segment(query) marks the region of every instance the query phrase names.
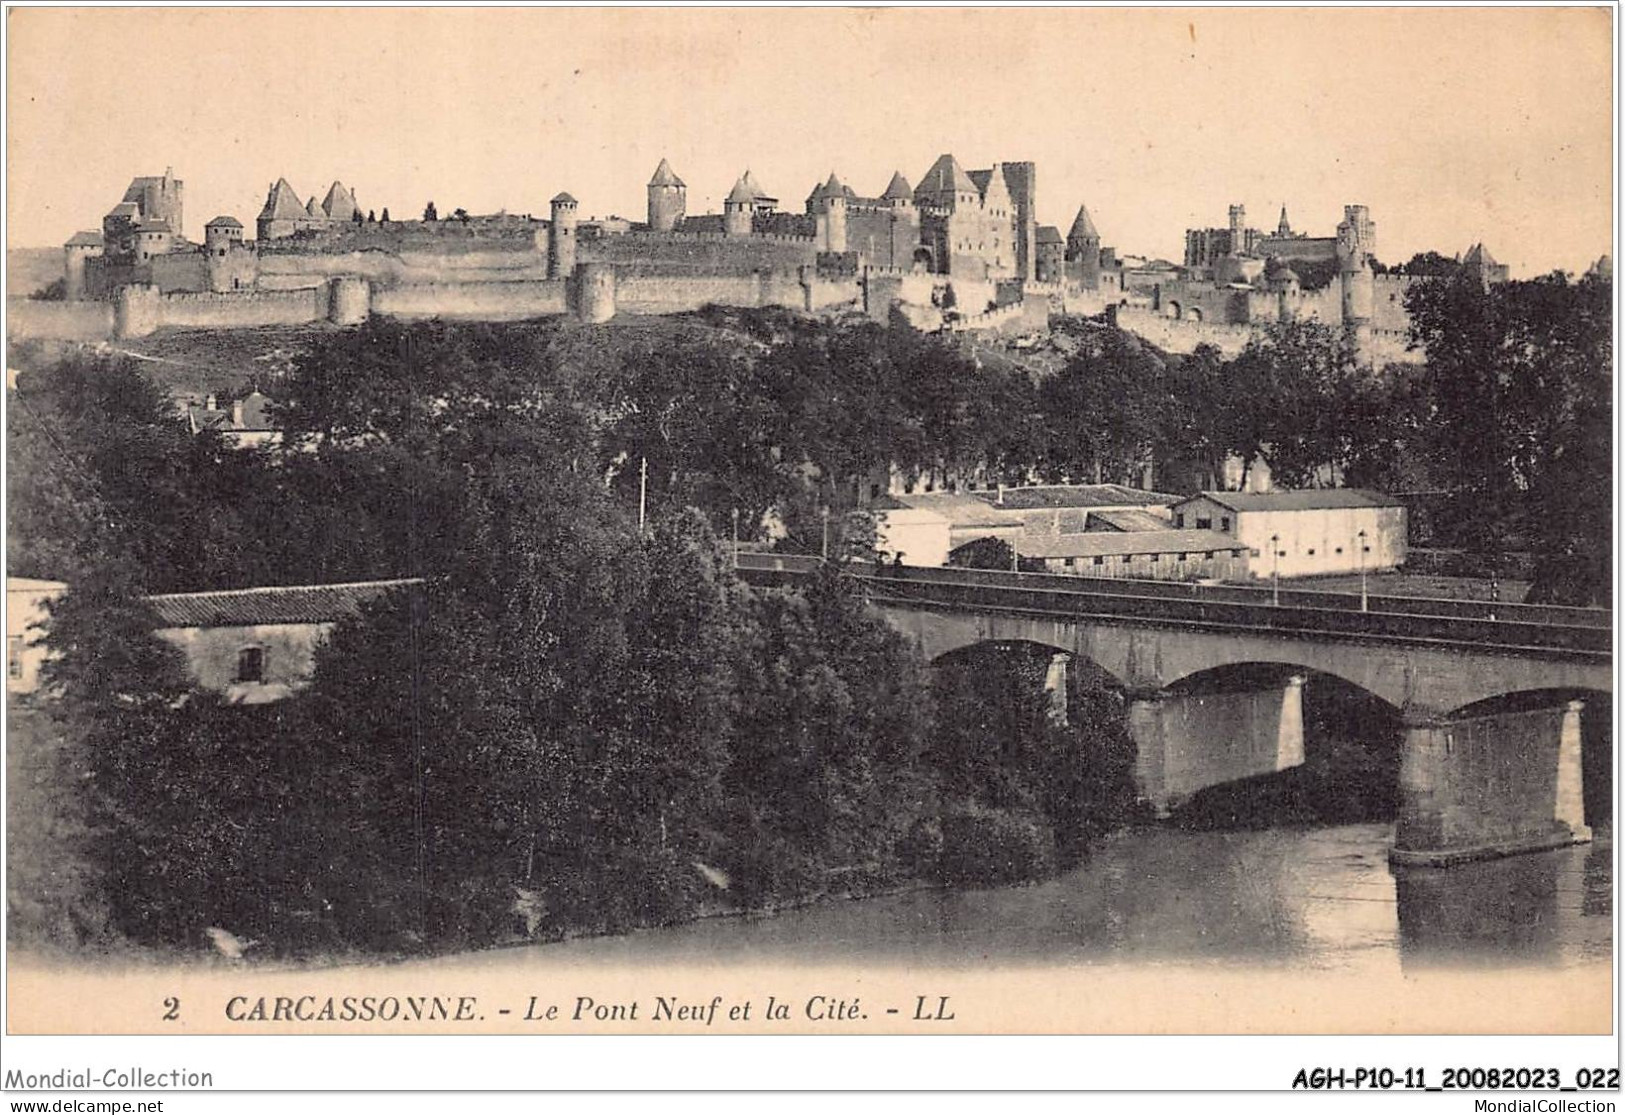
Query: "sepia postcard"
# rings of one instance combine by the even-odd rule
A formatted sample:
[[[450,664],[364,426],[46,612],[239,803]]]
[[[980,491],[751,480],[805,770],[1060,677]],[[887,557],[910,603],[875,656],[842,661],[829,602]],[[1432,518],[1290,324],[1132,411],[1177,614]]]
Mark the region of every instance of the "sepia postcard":
[[[1523,1054],[1469,1058],[1380,1043],[1353,1088],[1616,1090],[1613,634],[1614,12],[1612,8],[212,8],[11,6],[6,10],[6,1036],[166,1038],[163,1057],[93,1060],[21,1044],[0,1065],[7,1091],[160,1091],[333,1086],[335,1068],[288,1081],[275,1059],[211,1068],[207,1037],[643,1037],[1528,1035]],[[1253,1047],[1200,1071],[1146,1059],[1145,1046],[1080,1070],[1067,1087],[1336,1088],[1335,1063]],[[345,1086],[435,1088],[447,1066],[401,1043]]]

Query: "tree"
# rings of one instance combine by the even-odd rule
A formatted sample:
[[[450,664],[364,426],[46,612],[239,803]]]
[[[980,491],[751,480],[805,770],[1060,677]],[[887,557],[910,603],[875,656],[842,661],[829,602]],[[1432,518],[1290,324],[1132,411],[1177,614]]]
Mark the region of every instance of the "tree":
[[[1168,408],[1162,360],[1138,339],[1117,329],[1090,335],[1059,373],[1038,388],[1038,405],[1048,437],[1043,470],[1054,480],[1137,483],[1141,472],[1151,460],[1159,426]]]
[[[434,203],[431,199],[426,206],[422,218],[424,222],[433,222],[438,220],[438,214]]]
[[[352,214],[352,223],[358,226],[362,224],[364,219],[360,209],[355,209]]]
[[[461,207],[457,207],[451,216],[455,219],[466,225],[469,221],[470,217],[466,209]]]
[[[1520,533],[1549,555],[1574,555],[1589,569],[1587,597],[1605,596],[1611,552],[1611,507],[1606,482],[1611,427],[1612,285],[1599,277],[1572,283],[1561,272],[1529,281],[1485,285],[1465,271],[1450,280],[1414,284],[1406,295],[1414,343],[1426,353],[1427,459],[1436,484],[1453,492],[1457,541],[1492,556]]]
[[[383,225],[387,225],[390,220],[390,216],[388,207],[384,207],[381,213],[380,222]]]

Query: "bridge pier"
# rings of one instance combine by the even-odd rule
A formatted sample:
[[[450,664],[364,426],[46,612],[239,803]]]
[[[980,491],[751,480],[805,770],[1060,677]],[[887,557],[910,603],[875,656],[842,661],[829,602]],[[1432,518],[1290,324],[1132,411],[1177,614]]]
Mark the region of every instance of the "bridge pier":
[[[1305,759],[1302,702],[1304,678],[1295,676],[1272,688],[1240,692],[1184,693],[1144,689],[1129,692],[1128,727],[1136,746],[1136,782],[1140,796],[1161,816],[1203,788],[1301,766]]]
[[[1391,862],[1404,865],[1440,866],[1588,842],[1592,837],[1584,819],[1581,755],[1581,700],[1553,709],[1499,713],[1451,720],[1422,713],[1405,717],[1400,776],[1400,807]]]
[[[1051,658],[1045,674],[1044,687],[1050,698],[1049,717],[1055,723],[1064,727],[1069,721],[1068,696],[1068,666],[1071,656],[1064,653],[1056,653]]]

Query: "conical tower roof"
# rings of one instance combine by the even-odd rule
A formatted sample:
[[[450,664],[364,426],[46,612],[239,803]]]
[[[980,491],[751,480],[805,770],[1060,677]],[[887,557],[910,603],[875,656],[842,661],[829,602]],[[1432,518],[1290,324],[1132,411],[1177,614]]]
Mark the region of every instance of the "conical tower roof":
[[[1464,263],[1475,265],[1486,265],[1495,266],[1497,262],[1480,241],[1470,249],[1464,259]]]
[[[752,203],[758,195],[753,185],[749,180],[750,176],[748,169],[737,181],[727,196],[726,201],[730,203]]]
[[[339,220],[350,220],[356,211],[356,207],[353,192],[336,179],[329,188],[321,207],[328,217]]]
[[[315,217],[325,216],[315,196],[311,195],[305,206],[305,211],[308,216]]]
[[[270,188],[265,205],[260,214],[260,219],[297,219],[307,215],[303,206],[289,182],[284,177],[280,179]]]
[[[1068,240],[1081,240],[1088,239],[1099,240],[1099,234],[1085,205],[1080,205],[1079,209],[1068,235]]]
[[[686,184],[675,174],[666,158],[662,158],[649,183],[650,186],[662,186],[686,188]]]
[[[907,200],[913,198],[913,191],[909,184],[900,171],[896,171],[892,177],[888,186],[882,195],[883,199],[900,199]]]

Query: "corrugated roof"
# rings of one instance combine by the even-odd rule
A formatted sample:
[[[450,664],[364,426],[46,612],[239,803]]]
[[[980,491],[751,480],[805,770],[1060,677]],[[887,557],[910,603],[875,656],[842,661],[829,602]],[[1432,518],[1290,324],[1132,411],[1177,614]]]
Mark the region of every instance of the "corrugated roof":
[[[921,493],[889,496],[874,504],[877,510],[898,506],[933,511],[945,516],[954,527],[997,527],[1022,528],[1023,522],[1020,516],[1012,512],[996,508],[976,495],[957,493]]]
[[[237,627],[254,625],[334,622],[355,614],[361,606],[395,589],[423,583],[421,579],[400,579],[392,580],[309,586],[269,587],[149,596],[146,600],[164,627]]]
[[[1288,511],[1368,507],[1401,507],[1403,502],[1394,497],[1375,491],[1360,489],[1317,489],[1313,490],[1275,491],[1260,493],[1220,491],[1205,491],[1190,499],[1206,498],[1236,512],[1259,511]],[[1186,500],[1175,506],[1180,506],[1191,501]]]
[[[1015,545],[1021,556],[1050,558],[1108,556],[1141,554],[1226,552],[1247,549],[1235,537],[1210,530],[1160,530],[1125,532],[1094,532],[1039,536],[1022,536]]]
[[[1170,506],[1180,501],[1182,496],[1137,489],[1115,484],[1091,484],[1087,485],[1038,485],[1002,489],[1002,501],[998,492],[978,493],[981,497],[1005,508],[1020,509],[1074,507],[1127,507]]]
[[[1124,532],[1151,531],[1167,530],[1171,523],[1167,517],[1144,510],[1090,510],[1088,520],[1088,528],[1093,529],[1097,521],[1110,530]]]

